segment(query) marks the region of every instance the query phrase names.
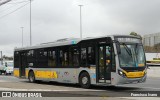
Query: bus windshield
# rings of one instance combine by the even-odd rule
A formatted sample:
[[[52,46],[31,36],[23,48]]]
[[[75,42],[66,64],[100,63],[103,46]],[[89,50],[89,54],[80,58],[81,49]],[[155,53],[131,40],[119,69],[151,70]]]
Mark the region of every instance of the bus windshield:
[[[143,46],[137,43],[132,44],[128,44],[122,43],[124,44],[120,44],[120,48],[121,52],[119,55],[120,66],[123,67],[145,67],[145,56],[143,48]]]

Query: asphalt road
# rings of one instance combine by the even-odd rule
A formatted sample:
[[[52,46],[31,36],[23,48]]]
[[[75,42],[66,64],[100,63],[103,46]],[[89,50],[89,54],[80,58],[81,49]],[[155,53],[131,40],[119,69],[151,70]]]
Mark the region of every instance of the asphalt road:
[[[143,91],[160,91],[160,78],[150,77],[149,76],[146,82],[147,83],[135,84],[128,84],[114,87],[112,86],[92,86],[92,88],[90,89],[83,89],[78,86],[80,85],[70,84],[66,84],[51,82],[43,82],[33,83],[29,83],[27,79],[21,79],[11,76],[0,75],[0,91],[36,91],[40,92],[45,91],[50,91],[46,93],[49,98],[50,96],[59,97],[95,97],[91,100],[93,100],[97,97],[119,97],[118,98],[122,96],[127,98],[122,98],[128,100],[128,98],[132,92],[139,91],[143,93]],[[115,100],[113,98],[111,99]]]
[[[21,79],[11,76],[7,75],[9,76],[1,75],[0,78],[0,88],[4,88],[19,89],[29,89],[33,90],[31,89],[48,90],[74,90],[72,91],[77,90],[77,91],[79,90],[81,91],[86,90],[84,91],[91,90],[95,90],[112,91],[126,91],[130,90],[129,91],[133,90],[140,91],[148,91],[146,90],[150,91],[154,90],[156,91],[160,91],[160,78],[148,77],[146,82],[145,83],[135,84],[129,84],[121,85],[116,87],[108,86],[103,87],[101,86],[92,86],[92,88],[90,89],[83,89],[78,86],[79,85],[71,84],[66,84],[50,82],[46,82],[30,83],[29,84],[28,79]]]

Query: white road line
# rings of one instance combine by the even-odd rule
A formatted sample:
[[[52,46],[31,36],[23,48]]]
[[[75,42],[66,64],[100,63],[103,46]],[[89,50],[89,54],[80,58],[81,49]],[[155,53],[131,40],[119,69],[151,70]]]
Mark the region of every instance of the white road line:
[[[80,89],[78,88],[79,89],[75,88],[71,89],[69,87],[68,89],[66,88],[62,90],[58,90],[44,89],[22,89],[10,88],[6,88],[0,87],[0,90],[5,90],[9,91],[7,90],[16,91],[106,91],[104,90],[99,90],[85,89]],[[160,90],[160,88],[150,87],[130,87],[126,86],[126,87],[131,88],[135,88],[146,89],[150,89],[150,91],[155,90]],[[142,89],[142,91],[143,91],[143,90]]]
[[[0,81],[1,82],[9,82],[11,81],[1,80]]]
[[[101,90],[88,90],[90,89],[78,90],[79,89],[75,90],[57,90],[43,89],[22,89],[8,88],[1,88],[0,86],[0,91],[4,90],[5,91],[103,91]],[[104,91],[105,91],[105,90],[104,89]]]
[[[151,89],[160,90],[160,88],[150,87],[138,87],[130,86],[126,86],[124,87],[130,88],[134,88],[147,89]]]
[[[150,87],[141,87],[144,89],[151,89],[160,90],[160,88]]]

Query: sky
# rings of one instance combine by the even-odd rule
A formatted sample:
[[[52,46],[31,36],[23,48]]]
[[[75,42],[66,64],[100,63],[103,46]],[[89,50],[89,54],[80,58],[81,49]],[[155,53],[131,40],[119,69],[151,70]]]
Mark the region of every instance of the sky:
[[[133,31],[143,36],[143,35],[152,33],[156,33],[160,32],[160,0],[32,0],[32,41],[32,45],[36,45],[42,43],[50,42],[54,41],[58,39],[67,38],[73,37],[78,38],[80,37],[80,7],[77,5],[82,5],[82,30],[83,38],[88,37],[93,37],[109,35],[114,34],[129,34]],[[0,51],[3,51],[3,55],[13,56],[13,52],[15,47],[22,47],[22,28],[23,26],[23,46],[25,47],[30,45],[30,7],[29,0],[13,0],[6,4],[0,6]],[[0,0],[1,2],[4,0]]]

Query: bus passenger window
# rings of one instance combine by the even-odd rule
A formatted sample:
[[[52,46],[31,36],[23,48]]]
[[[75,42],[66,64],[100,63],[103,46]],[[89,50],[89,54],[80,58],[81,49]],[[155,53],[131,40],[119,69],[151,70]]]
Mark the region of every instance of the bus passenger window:
[[[15,52],[14,55],[14,66],[15,68],[19,68],[21,66],[19,65],[20,61],[19,52]]]
[[[59,55],[59,66],[62,67],[63,57],[63,52],[64,51],[60,50]]]
[[[27,53],[27,60],[28,66],[26,67],[33,67],[35,62],[35,54],[34,50],[29,50]]]
[[[74,48],[73,51],[73,66],[78,66],[79,64],[79,52],[77,48]]]
[[[112,71],[115,72],[116,70],[116,63],[115,58],[114,49],[112,48],[111,50],[112,54],[111,52],[112,56],[111,55],[112,58]]]
[[[68,66],[68,50],[60,50],[59,55],[59,63],[61,67]]]
[[[91,65],[95,65],[95,51],[93,47],[88,47],[88,64]]]
[[[55,67],[56,65],[56,52],[54,51],[48,51],[48,66],[51,67]]]
[[[70,48],[69,51],[69,66],[72,66],[73,64],[72,50],[74,49]]]
[[[86,48],[81,48],[81,66],[86,66],[86,59],[87,61],[86,56]]]
[[[43,68],[44,68],[48,67],[48,63],[47,50],[42,49],[38,49],[40,50],[37,50],[37,63],[38,67]]]
[[[64,51],[64,56],[63,60],[65,60],[63,62],[63,66],[68,66],[68,51]]]

